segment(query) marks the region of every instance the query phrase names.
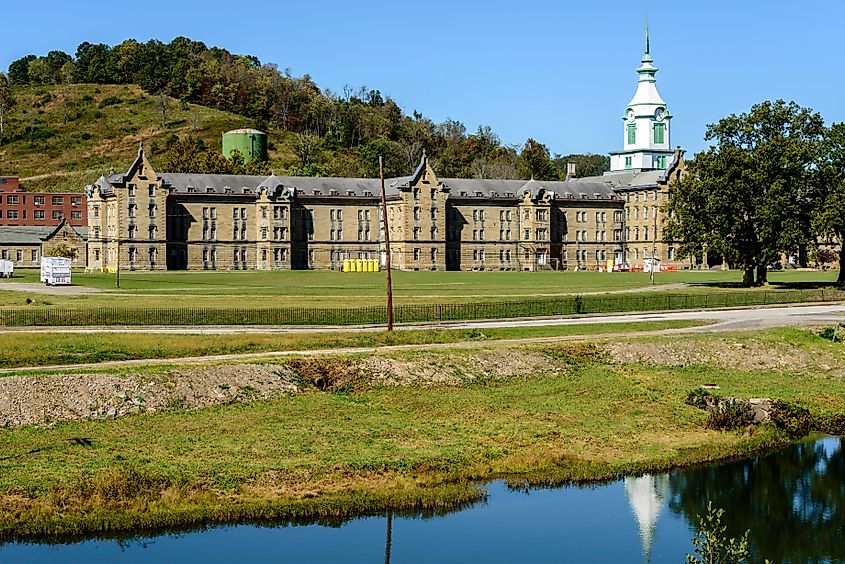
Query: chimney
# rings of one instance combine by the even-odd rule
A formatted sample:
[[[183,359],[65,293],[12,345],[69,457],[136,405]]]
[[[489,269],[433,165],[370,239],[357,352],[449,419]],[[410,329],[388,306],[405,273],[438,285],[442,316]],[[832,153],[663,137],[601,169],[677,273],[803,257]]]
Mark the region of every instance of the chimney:
[[[576,171],[576,164],[577,163],[569,161],[571,162],[567,162],[567,167],[566,180],[568,180],[575,177]]]

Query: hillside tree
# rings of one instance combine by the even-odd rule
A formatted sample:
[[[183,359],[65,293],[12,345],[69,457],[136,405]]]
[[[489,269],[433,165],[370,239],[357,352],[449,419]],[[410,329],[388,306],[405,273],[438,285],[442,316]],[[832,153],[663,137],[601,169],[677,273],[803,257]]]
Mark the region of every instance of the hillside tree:
[[[11,82],[5,74],[0,73],[0,146],[3,142],[5,133],[5,123],[7,114],[16,103],[16,99],[13,91]]]

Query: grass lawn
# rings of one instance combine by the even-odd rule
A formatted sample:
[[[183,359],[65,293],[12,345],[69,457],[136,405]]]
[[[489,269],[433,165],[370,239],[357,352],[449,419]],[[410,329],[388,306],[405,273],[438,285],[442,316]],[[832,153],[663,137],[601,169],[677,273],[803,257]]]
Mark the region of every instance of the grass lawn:
[[[23,333],[0,333],[0,358],[4,359],[2,368],[64,364],[94,363],[107,361],[154,358],[170,358],[274,351],[305,350],[416,344],[449,343],[453,342],[620,333],[630,333],[697,326],[705,324],[701,321],[674,320],[611,324],[586,324],[549,327],[528,327],[461,330],[412,330],[389,333],[385,331],[350,333],[335,332],[319,333],[198,335],[194,334],[182,335],[137,333],[100,333],[90,334],[56,333],[31,334]]]
[[[0,280],[0,304],[9,307],[36,307],[43,305],[90,307],[107,306],[138,307],[138,294],[143,295],[143,305],[151,307],[200,306],[295,306],[334,307],[383,304],[385,289],[385,273],[342,273],[334,271],[246,271],[224,272],[130,272],[121,274],[121,289],[115,288],[115,275],[74,273],[74,285],[100,289],[107,293],[67,296],[3,291],[4,282],[38,282],[38,272],[33,270],[20,270],[12,280]],[[395,304],[514,300],[577,293],[635,290],[649,286],[649,275],[644,273],[548,272],[395,272],[393,277]],[[683,283],[692,285],[691,291],[725,291],[739,285],[740,272],[680,271],[656,274],[656,283],[662,285]],[[837,272],[786,271],[770,273],[771,291],[787,288],[833,285]]]
[[[83,421],[42,428],[29,427],[0,429],[0,536],[115,530],[256,518],[344,515],[390,507],[417,509],[473,497],[472,481],[500,478],[543,484],[575,479],[613,478],[620,472],[646,471],[742,454],[784,443],[786,437],[765,426],[753,434],[705,430],[706,413],[683,403],[687,392],[704,382],[717,382],[726,396],[771,397],[797,402],[815,412],[843,412],[845,379],[789,368],[763,372],[705,366],[680,367],[608,364],[575,345],[538,345],[531,348],[548,357],[549,372],[507,380],[448,387],[377,387],[330,393],[314,391],[290,398],[231,405],[186,412],[177,410],[105,421]],[[795,340],[802,352],[823,354],[831,342],[809,335]],[[757,333],[772,346],[791,347],[794,330]],[[513,349],[502,349],[503,363]],[[411,360],[409,353],[391,353]]]

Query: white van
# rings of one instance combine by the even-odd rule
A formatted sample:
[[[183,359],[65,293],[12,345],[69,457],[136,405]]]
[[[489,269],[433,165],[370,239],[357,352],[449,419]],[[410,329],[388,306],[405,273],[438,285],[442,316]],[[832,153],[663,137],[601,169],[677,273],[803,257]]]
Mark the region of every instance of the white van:
[[[41,281],[48,285],[71,285],[71,259],[63,257],[42,256],[41,261]]]
[[[0,260],[0,277],[5,278],[12,278],[14,271],[14,262],[7,260]]]

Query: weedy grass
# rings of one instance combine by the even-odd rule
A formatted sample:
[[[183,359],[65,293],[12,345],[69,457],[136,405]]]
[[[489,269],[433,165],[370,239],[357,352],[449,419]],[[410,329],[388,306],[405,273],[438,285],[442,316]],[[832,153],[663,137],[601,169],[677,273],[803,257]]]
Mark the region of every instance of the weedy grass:
[[[783,370],[766,373],[700,366],[678,367],[611,364],[588,345],[532,345],[548,355],[550,372],[459,387],[358,387],[354,380],[340,390],[315,391],[288,398],[219,406],[193,411],[177,410],[105,421],[82,421],[49,426],[0,429],[0,538],[15,538],[162,528],[244,520],[337,518],[387,509],[443,510],[484,496],[474,483],[503,477],[514,487],[549,486],[575,481],[611,479],[623,473],[647,472],[767,451],[790,442],[788,434],[768,425],[735,433],[705,429],[707,413],[685,403],[689,391],[705,381],[719,384],[723,394],[741,397],[772,397],[843,422],[844,379]],[[782,344],[785,335],[757,333]],[[311,365],[299,366],[307,374]]]
[[[35,335],[24,332],[0,333],[0,356],[3,368],[30,367],[142,359],[163,359],[184,357],[286,351],[406,345],[420,345],[510,339],[626,333],[693,327],[707,324],[703,321],[679,320],[606,324],[585,324],[558,326],[479,329],[447,329],[386,331],[291,333],[269,334],[228,334],[222,335],[204,334],[104,333],[85,334],[69,333],[42,333]]]

